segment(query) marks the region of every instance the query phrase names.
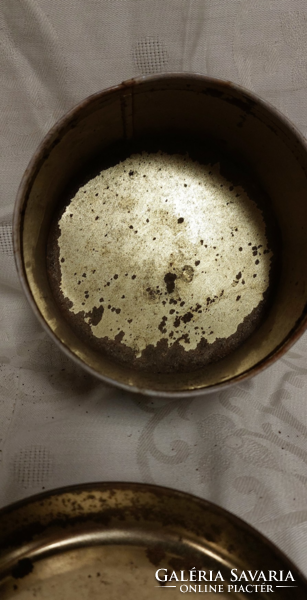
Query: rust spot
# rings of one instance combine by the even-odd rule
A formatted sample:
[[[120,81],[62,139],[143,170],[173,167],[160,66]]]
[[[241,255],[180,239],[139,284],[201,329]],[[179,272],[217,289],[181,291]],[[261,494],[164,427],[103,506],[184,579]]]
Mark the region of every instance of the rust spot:
[[[190,282],[193,280],[194,275],[194,271],[193,267],[189,265],[185,265],[183,268],[182,273],[183,278],[187,281]]]
[[[158,328],[162,333],[166,333],[166,329],[165,324],[166,326],[167,317],[165,316],[163,316],[162,320],[158,327]]]
[[[90,325],[96,326],[100,322],[104,312],[104,307],[102,306],[98,307],[94,307],[87,315],[90,319]]]
[[[175,280],[177,279],[177,275],[173,273],[167,273],[164,278],[164,280],[166,284],[167,292],[170,294],[174,292],[175,288]]]
[[[125,335],[124,331],[120,331],[115,337],[116,338],[114,338],[116,342],[121,342]]]
[[[174,327],[177,327],[175,328],[179,327],[180,323],[180,317],[177,316],[174,322]]]
[[[31,573],[33,570],[33,565],[32,561],[28,558],[24,558],[20,560],[19,560],[16,566],[13,567],[12,572],[12,576],[16,579],[20,579]]]

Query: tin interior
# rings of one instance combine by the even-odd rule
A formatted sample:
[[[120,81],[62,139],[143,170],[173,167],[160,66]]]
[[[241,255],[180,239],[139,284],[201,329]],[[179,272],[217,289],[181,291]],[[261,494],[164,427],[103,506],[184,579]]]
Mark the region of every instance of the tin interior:
[[[206,593],[213,598],[218,593],[221,598],[249,598],[251,593],[258,598],[269,598],[268,593],[274,592],[276,598],[290,599],[303,598],[306,593],[306,582],[294,566],[270,543],[240,520],[209,503],[179,492],[151,486],[132,484],[91,484],[45,494],[23,501],[0,512],[0,591],[2,600],[26,600],[37,597],[47,600],[68,600],[133,598],[159,599],[163,593],[177,599],[185,591]],[[249,585],[246,592],[241,592],[239,578],[242,571],[251,571],[258,589]],[[162,582],[166,572],[169,579],[174,572],[177,578]],[[206,580],[198,580],[200,571],[206,574]],[[195,580],[189,581],[191,570],[196,573]],[[269,581],[269,571],[275,574],[275,579]],[[247,587],[246,574],[240,582]],[[287,578],[289,570],[294,581]],[[263,574],[257,582],[257,575],[262,571]]]
[[[287,122],[268,106],[231,85],[201,77],[169,76],[162,78],[151,78],[129,83],[96,95],[87,100],[55,127],[46,139],[32,162],[20,193],[19,206],[21,260],[20,265],[30,299],[37,308],[44,322],[64,349],[105,380],[128,388],[147,392],[179,394],[202,390],[243,377],[267,364],[290,344],[304,327],[306,299],[306,241],[307,207],[306,150],[303,142]],[[145,151],[150,140],[160,138],[166,140],[175,135],[184,147],[184,140],[207,145],[209,140],[242,167],[242,173],[248,169],[258,189],[262,190],[262,211],[265,216],[267,230],[275,223],[279,243],[272,241],[278,261],[279,276],[271,279],[270,301],[256,329],[234,346],[226,356],[197,368],[183,369],[179,366],[176,373],[162,373],[157,369],[138,369],[135,364],[122,364],[108,352],[102,352],[89,343],[70,323],[51,289],[46,267],[46,247],[50,229],[67,189],[77,183],[85,166],[95,162],[98,155],[107,158],[111,148],[120,147],[129,155],[127,148],[144,140]],[[180,271],[186,279],[186,259]],[[229,311],[229,320],[233,320],[235,307]],[[175,224],[177,230],[181,224],[178,218]],[[246,240],[238,238],[238,246]],[[163,283],[165,268],[160,275]]]

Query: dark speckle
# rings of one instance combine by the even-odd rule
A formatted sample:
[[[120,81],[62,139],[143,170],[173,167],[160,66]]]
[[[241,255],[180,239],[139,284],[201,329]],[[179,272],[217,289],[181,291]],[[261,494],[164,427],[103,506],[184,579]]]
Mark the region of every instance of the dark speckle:
[[[33,570],[33,565],[32,561],[28,558],[23,558],[18,561],[17,565],[14,566],[12,570],[12,576],[16,579],[20,579],[31,573]]]
[[[162,320],[158,327],[158,328],[162,333],[166,333],[166,326],[165,328],[166,324],[167,318],[166,316],[163,316]]]
[[[193,314],[190,312],[186,313],[182,318],[182,320],[184,323],[188,323],[193,318]]]
[[[236,301],[239,301],[241,297],[239,294],[236,298]]]
[[[259,264],[259,260],[258,258],[255,262],[256,266],[257,265]]]
[[[173,293],[175,288],[175,280],[177,279],[177,275],[173,273],[167,273],[164,278],[165,284],[166,282],[167,292],[169,293]]]
[[[125,335],[125,332],[124,331],[120,331],[115,337],[115,341],[117,342],[121,342]]]
[[[195,261],[195,266],[198,266],[200,264],[200,260],[196,260],[198,261]]]
[[[136,277],[135,273],[134,276],[133,274],[131,278],[133,281]]]
[[[180,217],[180,219],[179,217],[177,221],[178,223],[179,224],[180,224],[184,222],[184,218]]]
[[[115,274],[114,277],[114,279],[118,279],[118,274]]]
[[[242,277],[242,273],[240,272],[236,275],[236,279],[238,280]]]
[[[86,273],[84,273],[83,272],[82,277],[86,278]]]
[[[133,176],[134,175],[134,171],[132,170],[129,171],[129,176]]]
[[[104,310],[103,306],[97,307],[99,308],[94,307],[92,310],[87,316],[91,317],[90,318],[89,324],[92,325],[96,326],[100,322],[104,312]]]

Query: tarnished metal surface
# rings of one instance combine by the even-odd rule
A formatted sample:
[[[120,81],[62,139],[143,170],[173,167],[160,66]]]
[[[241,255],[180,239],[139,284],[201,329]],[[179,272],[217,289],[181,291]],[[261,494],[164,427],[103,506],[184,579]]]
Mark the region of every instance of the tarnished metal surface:
[[[264,600],[273,597],[277,600],[302,600],[306,598],[307,581],[278,549],[240,520],[212,504],[182,493],[153,486],[109,483],[79,486],[37,496],[0,511],[0,600],[88,600],[100,600],[104,598],[111,600],[159,599],[164,595],[180,599],[185,592],[207,593],[209,598],[219,597],[224,599],[257,597]]]
[[[31,162],[19,190],[14,219],[14,241],[17,268],[27,296],[40,321],[62,350],[93,374],[105,381],[137,392],[178,396],[199,393],[241,380],[269,365],[287,350],[307,326],[307,161],[306,142],[286,119],[262,100],[234,85],[197,75],[169,74],[133,80],[87,99],[58,123],[46,138]],[[137,174],[138,167],[132,163],[120,184],[121,191],[113,194],[113,210],[109,209],[112,193],[104,189],[104,201],[99,190],[90,209],[70,211],[83,220],[79,229],[91,228],[90,244],[95,239],[93,255],[82,249],[86,263],[80,277],[76,251],[86,244],[85,238],[76,239],[63,211],[55,232],[52,225],[59,220],[60,205],[68,189],[75,189],[70,199],[77,207],[78,197],[76,185],[82,170],[99,156],[104,162],[114,144],[125,148],[140,139],[167,138],[175,134],[182,149],[171,151],[166,163],[167,147],[141,147],[133,154],[153,153],[165,166],[159,171],[142,171],[151,181],[152,192],[142,187],[146,179]],[[243,175],[246,167],[261,197],[239,177],[231,177],[212,160],[214,168],[209,176],[209,162],[200,160],[184,146],[186,137],[201,146],[211,140],[235,161]],[[169,180],[161,181],[164,169],[177,172],[178,198]],[[121,166],[118,162],[103,167],[110,180]],[[151,210],[151,220],[142,220],[142,204]],[[279,229],[281,244],[275,244],[272,223]],[[171,162],[185,157],[186,165],[178,170]],[[46,264],[47,246],[53,234],[54,245]],[[270,277],[277,264],[281,267],[279,277]],[[144,168],[148,170],[150,157],[143,155]],[[107,259],[108,237],[112,242],[112,251]],[[87,182],[89,197],[92,178],[97,176],[99,169]],[[204,214],[200,206],[210,208],[210,217]],[[94,267],[93,256],[100,253],[101,258]],[[196,183],[199,164],[203,176]],[[123,160],[136,160],[127,152]],[[86,287],[82,279],[87,279],[92,288]],[[192,203],[193,210],[187,211],[187,202]],[[145,244],[146,231],[152,236]],[[139,190],[144,189],[143,204]],[[235,229],[230,232],[229,219]],[[226,288],[221,286],[224,275]]]
[[[94,337],[111,339],[131,348],[138,359],[149,345],[157,347],[158,342],[164,339],[170,347],[177,342],[187,351],[196,349],[202,339],[211,345],[218,339],[230,337],[261,302],[268,287],[272,253],[268,248],[265,223],[261,211],[240,185],[234,186],[221,175],[218,165],[202,165],[187,156],[171,155],[162,152],[153,154],[144,153],[132,156],[115,166],[109,168],[80,188],[59,220],[60,234],[58,239],[61,276],[60,286],[62,294],[70,302],[70,309],[88,324]],[[209,362],[213,355],[209,351],[205,362]]]

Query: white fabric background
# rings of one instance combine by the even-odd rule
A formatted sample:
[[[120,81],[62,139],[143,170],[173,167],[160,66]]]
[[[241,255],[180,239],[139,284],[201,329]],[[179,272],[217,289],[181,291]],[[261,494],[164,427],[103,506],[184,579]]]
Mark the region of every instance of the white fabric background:
[[[18,184],[32,154],[51,125],[76,103],[91,93],[137,75],[165,71],[195,71],[231,80],[247,87],[268,100],[288,116],[303,133],[307,134],[307,3],[303,0],[118,0],[1,0],[0,7],[0,130],[1,166],[0,211],[0,506],[53,487],[92,481],[129,481],[152,482],[190,492],[217,503],[246,520],[270,538],[307,574],[307,411],[305,390],[307,381],[307,336],[303,337],[283,359],[257,378],[227,390],[187,401],[153,400],[107,388],[75,367],[58,350],[38,325],[20,289],[15,270],[11,241],[11,217]]]

